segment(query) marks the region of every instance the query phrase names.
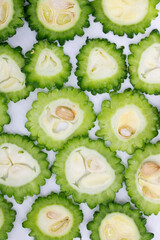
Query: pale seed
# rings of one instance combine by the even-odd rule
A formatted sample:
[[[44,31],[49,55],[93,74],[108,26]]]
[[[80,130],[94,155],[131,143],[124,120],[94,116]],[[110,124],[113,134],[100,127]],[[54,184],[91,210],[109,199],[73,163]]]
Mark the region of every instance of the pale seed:
[[[74,120],[75,116],[75,115],[71,108],[70,108],[63,106],[59,106],[57,107],[55,112],[58,117],[62,119],[67,121],[71,121]]]
[[[142,166],[140,172],[145,176],[151,176],[152,175],[158,171],[159,171],[160,167],[157,163],[153,162],[145,162]]]
[[[70,221],[69,217],[65,217],[65,218],[53,224],[52,225],[50,229],[51,232],[56,233],[61,232],[66,229]]]

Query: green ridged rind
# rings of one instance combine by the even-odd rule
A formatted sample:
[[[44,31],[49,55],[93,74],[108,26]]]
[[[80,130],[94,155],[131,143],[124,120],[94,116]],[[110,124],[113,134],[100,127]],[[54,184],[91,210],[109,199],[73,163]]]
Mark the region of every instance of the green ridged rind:
[[[123,36],[126,33],[129,38],[133,38],[134,34],[143,33],[145,33],[145,29],[151,25],[151,21],[157,17],[158,15],[158,11],[156,8],[156,6],[159,2],[159,0],[149,0],[148,12],[147,13],[142,21],[138,23],[130,25],[120,25],[113,22],[105,15],[102,5],[102,1],[104,0],[95,0],[90,3],[91,5],[94,9],[93,15],[95,16],[95,22],[101,22],[103,26],[103,29],[104,33],[108,33],[109,31],[113,31],[113,33],[119,35],[119,36]]]
[[[159,122],[159,117],[157,108],[148,103],[148,101],[143,94],[140,94],[134,90],[129,89],[125,89],[124,93],[116,94],[118,93],[112,93],[111,96],[111,100],[105,100],[102,104],[101,111],[98,116],[97,118],[99,122],[100,129],[96,133],[97,136],[101,137],[105,140],[109,140],[111,142],[111,146],[110,147],[112,151],[121,150],[121,151],[125,151],[129,154],[133,154],[136,148],[143,148],[146,143],[147,143],[156,136],[157,136],[158,132]],[[139,133],[136,137],[129,139],[126,141],[121,141],[116,135],[112,127],[111,120],[117,110],[129,104],[133,104],[137,106],[144,117],[146,121],[146,125],[142,132]]]
[[[8,102],[4,95],[0,93],[0,133],[2,132],[3,128],[3,127],[5,124],[9,124],[10,122],[10,117],[7,112],[8,108]]]
[[[41,171],[39,175],[30,182],[18,187],[14,187],[1,184],[0,185],[0,191],[1,191],[3,195],[8,195],[6,196],[10,197],[14,196],[14,198],[19,204],[23,203],[24,199],[28,196],[32,196],[36,194],[36,195],[40,193],[40,186],[44,185],[46,181],[45,180],[45,179],[49,179],[51,177],[51,173],[49,169],[48,168],[49,164],[46,160],[47,154],[41,151],[39,147],[35,145],[34,144],[27,136],[23,136],[10,134],[4,134],[0,135],[0,145],[5,143],[9,143],[14,144],[18,146],[26,151],[37,161]]]
[[[28,0],[29,4],[30,2],[29,6],[26,6],[26,19],[29,23],[30,28],[37,31],[37,40],[46,39],[48,39],[49,42],[53,41],[58,40],[61,45],[63,45],[64,44],[66,40],[73,40],[75,35],[81,36],[85,33],[84,32],[83,28],[88,28],[90,25],[88,18],[88,15],[92,13],[93,9],[92,8],[89,4],[87,0],[76,0],[78,3],[81,10],[80,16],[75,25],[71,28],[67,30],[61,32],[57,32],[53,30],[48,29],[42,24],[38,18],[37,13],[37,4],[39,0]]]
[[[158,30],[153,30],[150,35],[151,36],[147,37],[139,42],[138,44],[131,44],[130,47],[131,54],[128,57],[129,67],[130,79],[131,83],[135,88],[136,89],[142,92],[149,94],[156,94],[154,95],[160,94],[160,83],[154,84],[147,83],[141,80],[138,73],[139,63],[142,55],[145,50],[153,44],[158,43],[160,44],[160,32],[159,34]],[[151,81],[152,83],[152,78]]]
[[[74,201],[79,203],[86,202],[90,208],[94,208],[98,204],[102,203],[106,203],[110,201],[113,201],[115,197],[115,193],[122,187],[123,177],[124,166],[121,163],[121,159],[117,158],[115,153],[111,152],[109,148],[105,146],[103,141],[100,139],[96,140],[98,141],[93,141],[86,137],[83,137],[79,138],[74,138],[66,143],[63,148],[56,156],[56,161],[55,161],[53,166],[52,167],[52,172],[57,175],[56,176],[56,181],[61,187],[61,191],[65,193],[66,197],[72,194]],[[73,151],[77,148],[81,147],[81,146],[96,151],[104,157],[114,171],[115,173],[115,179],[111,185],[105,190],[96,194],[93,195],[79,192],[70,186],[70,185],[66,177],[65,170],[65,165],[68,158],[72,151]]]
[[[142,162],[147,158],[152,155],[160,154],[160,142],[159,142],[155,144],[147,144],[143,150],[138,149],[135,153],[132,158],[128,160],[128,168],[125,173],[125,180],[127,188],[127,190],[132,202],[142,211],[143,211],[145,215],[151,215],[153,212],[156,216],[159,213],[160,209],[160,203],[156,203],[153,201],[149,201],[149,199],[143,197],[139,192],[137,188],[136,179],[136,175],[138,170],[141,166]]]
[[[62,47],[58,47],[56,43],[50,43],[46,41],[39,41],[38,43],[34,45],[33,49],[26,53],[26,64],[23,69],[23,72],[26,73],[27,77],[27,82],[35,88],[44,88],[46,87],[51,90],[53,86],[54,87],[61,88],[65,82],[67,82],[71,72],[72,67],[69,56],[65,55]],[[54,53],[60,60],[63,67],[62,71],[55,75],[51,76],[45,76],[40,75],[36,72],[35,67],[37,63],[37,61],[41,52],[41,51],[46,48],[52,50]]]
[[[23,227],[26,228],[30,228],[31,230],[30,234],[28,235],[34,237],[35,240],[61,240],[70,240],[77,237],[80,237],[79,226],[83,219],[83,215],[81,210],[80,210],[78,205],[74,205],[71,200],[72,199],[67,199],[61,193],[58,195],[54,193],[52,193],[46,197],[39,197],[32,206],[32,210],[27,214],[27,220],[23,223]],[[37,221],[38,215],[40,210],[45,207],[51,205],[55,205],[53,204],[60,205],[61,205],[69,210],[73,217],[73,224],[70,230],[67,234],[60,237],[51,237],[47,235],[44,234],[37,225]]]
[[[25,125],[28,130],[30,131],[31,135],[30,135],[33,140],[37,140],[39,144],[43,147],[46,147],[47,150],[53,149],[55,151],[61,149],[66,142],[73,137],[78,136],[82,136],[80,135],[87,136],[88,134],[88,130],[90,130],[93,126],[94,128],[94,122],[96,118],[96,116],[93,110],[93,103],[89,101],[89,99],[87,95],[83,92],[78,89],[72,88],[73,87],[70,87],[66,88],[62,88],[61,90],[55,89],[51,91],[47,94],[41,92],[37,94],[38,100],[32,103],[32,109],[28,112],[26,116],[28,120]],[[74,103],[78,104],[81,110],[83,111],[84,115],[84,119],[80,126],[67,138],[63,140],[60,140],[54,139],[46,134],[46,133],[41,127],[39,123],[38,119],[44,110],[45,106],[56,100],[60,99],[64,98],[68,99]]]
[[[0,196],[0,211],[1,209],[3,214],[4,220],[3,224],[0,228],[0,239],[4,239],[2,240],[8,239],[8,235],[7,233],[11,231],[13,227],[13,222],[15,221],[16,215],[16,211],[12,209],[13,204],[9,202],[5,201],[7,200],[3,198],[1,194]]]
[[[16,29],[23,26],[24,25],[24,21],[23,23],[22,19],[24,16],[24,9],[23,4],[24,6],[24,0],[12,0],[13,4],[14,11],[13,16],[11,20],[8,25],[4,28],[0,30],[0,42],[2,42],[6,40],[10,37],[11,37],[16,34]]]
[[[111,43],[106,39],[87,39],[86,44],[80,49],[80,53],[77,56],[77,68],[75,74],[78,78],[78,84],[81,88],[83,90],[91,91],[92,95],[93,94],[108,92],[113,89],[116,91],[120,90],[121,85],[124,81],[124,80],[127,76],[127,68],[125,60],[126,60],[126,56],[123,53],[123,47],[117,49],[116,44],[112,43]],[[108,78],[95,80],[96,79],[90,79],[88,74],[87,73],[89,55],[93,48],[94,48],[97,47],[101,48],[114,58],[118,65],[118,69],[116,73],[112,76]]]
[[[25,65],[25,60],[23,55],[22,54],[22,49],[21,47],[11,48],[7,43],[4,43],[0,44],[0,55],[5,54],[12,58],[17,64],[18,65],[20,69]],[[30,85],[29,85],[18,91],[3,93],[8,99],[14,102],[16,102],[20,100],[28,97],[30,93],[30,91],[33,91],[33,87]]]
[[[149,233],[147,232],[145,226],[146,222],[146,218],[142,218],[142,214],[137,210],[132,210],[130,206],[130,203],[125,203],[127,204],[122,205],[115,203],[110,203],[106,206],[104,205],[100,205],[100,210],[94,214],[94,218],[92,222],[89,222],[87,226],[88,230],[92,231],[91,236],[91,240],[101,240],[99,232],[99,230],[102,220],[108,215],[112,213],[120,213],[124,214],[132,219],[136,225],[139,232],[141,238],[138,240],[149,240],[153,239],[154,235],[155,234]]]

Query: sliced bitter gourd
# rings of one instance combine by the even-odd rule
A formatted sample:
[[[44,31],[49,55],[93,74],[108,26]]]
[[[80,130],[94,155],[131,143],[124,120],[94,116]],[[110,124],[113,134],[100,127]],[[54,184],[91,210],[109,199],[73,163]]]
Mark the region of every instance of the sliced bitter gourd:
[[[154,107],[148,103],[147,99],[143,95],[129,89],[127,89],[124,93],[116,94],[115,93],[111,94],[111,101],[107,100],[102,103],[102,108],[101,112],[98,117],[99,122],[100,130],[97,131],[97,135],[111,142],[111,150],[115,151],[118,150],[125,151],[130,154],[132,154],[136,148],[143,148],[144,144],[153,138],[158,134],[157,127],[158,129],[159,120],[157,108]]]
[[[87,39],[86,44],[80,51],[80,53],[77,57],[78,62],[77,65],[77,69],[76,74],[78,78],[78,84],[83,90],[87,90],[92,92],[92,94],[107,92],[112,89],[119,90],[121,84],[127,76],[125,59],[127,58],[123,54],[123,49],[117,49],[115,44],[110,43],[105,39],[93,39],[91,40]]]
[[[93,240],[144,240],[148,240],[152,239],[154,235],[151,233],[147,233],[145,228],[146,220],[145,218],[142,218],[142,214],[137,210],[132,210],[129,203],[123,204],[125,205],[121,205],[114,203],[109,203],[108,206],[100,205],[100,211],[95,213],[94,218],[92,222],[88,223],[88,229],[92,231],[91,238]]]
[[[49,164],[46,160],[47,155],[39,150],[41,149],[32,143],[28,137],[23,137],[19,135],[12,135],[4,134],[0,136],[0,190],[2,194],[6,194],[10,197],[14,196],[15,200],[19,203],[23,203],[25,196],[32,196],[35,194],[39,194],[40,190],[40,186],[45,184],[45,178],[50,178],[51,174],[50,170],[47,169]]]
[[[26,74],[22,73],[21,69],[25,64],[25,60],[21,52],[22,48],[18,47],[14,49],[12,48],[7,44],[5,43],[0,45],[0,92],[4,93],[8,99],[13,101],[15,102],[23,98],[24,98],[28,97],[29,93],[29,92],[33,90],[33,86],[27,86],[25,85],[26,79],[25,75]]]
[[[71,72],[71,65],[69,61],[69,56],[65,55],[62,48],[57,46],[55,43],[49,43],[46,41],[40,41],[39,43],[35,44],[33,49],[26,54],[27,58],[27,63],[23,69],[24,71],[27,75],[27,80],[30,84],[35,86],[36,87],[52,89],[52,87],[56,86],[57,87],[62,87],[64,82],[66,82]]]
[[[0,239],[4,239],[2,240],[8,239],[8,237],[7,233],[11,231],[13,227],[13,222],[15,221],[16,211],[12,209],[13,204],[8,202],[0,195]]]
[[[86,201],[89,207],[94,208],[97,204],[106,202],[113,201],[115,197],[115,193],[122,187],[123,176],[124,166],[120,163],[120,159],[115,156],[115,153],[111,152],[109,148],[105,147],[105,146],[102,140],[92,141],[88,138],[80,137],[82,138],[75,138],[72,140],[70,140],[56,156],[56,160],[52,168],[52,172],[56,174],[57,183],[61,185],[61,191],[65,192],[68,196],[72,194],[74,200],[79,203]]]
[[[160,143],[159,141],[156,145],[150,144],[146,145],[143,151],[141,150],[137,150],[133,156],[132,159],[129,159],[128,164],[129,164],[128,169],[127,169],[125,174],[127,189],[132,202],[142,211],[147,215],[154,213],[154,214],[158,214],[160,210],[160,181],[159,183],[160,175]]]
[[[39,144],[44,146],[48,149],[59,150],[68,139],[74,136],[84,135],[88,135],[88,130],[94,126],[94,122],[96,117],[93,111],[93,105],[85,94],[79,90],[71,87],[67,88],[64,88],[60,90],[56,89],[48,93],[38,93],[38,100],[33,103],[33,107],[27,114],[28,121],[26,124],[27,129],[31,132],[31,137],[37,140]]]
[[[22,0],[1,0],[0,3],[0,42],[9,39],[7,38],[13,36],[16,32],[16,28],[23,26],[22,16],[23,18],[24,16],[24,11],[23,7],[24,1]]]
[[[80,237],[79,228],[80,223],[82,222],[83,218],[82,212],[77,205],[73,205],[71,200],[66,198],[61,194],[59,195],[52,193],[46,197],[39,197],[35,202],[32,207],[31,213],[30,211],[27,216],[27,220],[23,224],[23,228],[30,228],[31,231],[29,235],[34,237],[34,239],[43,240],[52,240],[56,239],[63,240],[71,240],[77,237]]]
[[[87,0],[29,0],[30,5],[27,8],[27,19],[29,22],[30,27],[38,32],[37,38],[40,39],[46,39],[46,38],[50,41],[58,40],[62,44],[64,44],[65,40],[73,39],[76,34],[80,36],[84,35],[83,27],[89,27],[88,15],[92,12],[92,8],[89,5]]]
[[[125,33],[130,37],[132,38],[134,34],[143,33],[145,33],[145,29],[150,26],[152,20],[156,18],[158,15],[158,11],[155,6],[159,3],[159,0],[135,0],[137,1],[129,0],[95,0],[90,4],[95,8],[94,15],[96,17],[95,21],[100,21],[103,25],[103,31],[106,33],[113,30],[114,34],[117,34],[121,36],[125,34]]]
[[[1,133],[3,129],[3,125],[8,124],[9,124],[10,120],[10,118],[7,112],[8,108],[8,104],[7,106],[8,103],[5,97],[3,96],[5,95],[0,94],[0,133]]]
[[[131,82],[136,89],[149,94],[160,94],[160,36],[159,31],[155,30],[150,34],[150,36],[140,41],[139,44],[134,45],[130,45],[131,55],[129,55],[129,69]]]

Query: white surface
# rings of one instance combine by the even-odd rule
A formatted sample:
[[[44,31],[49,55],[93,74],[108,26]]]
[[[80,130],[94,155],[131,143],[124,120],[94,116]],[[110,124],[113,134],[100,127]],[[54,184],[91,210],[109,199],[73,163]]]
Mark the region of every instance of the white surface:
[[[125,55],[129,53],[129,44],[134,43],[138,43],[140,39],[144,38],[146,36],[155,28],[160,29],[160,16],[152,22],[152,26],[146,30],[146,34],[140,34],[132,39],[127,38],[126,36],[122,37],[114,36],[112,32],[105,34],[102,31],[102,25],[99,23],[93,23],[93,17],[90,16],[90,20],[91,24],[90,28],[85,29],[85,35],[81,37],[76,36],[74,41],[68,41],[64,46],[64,52],[70,56],[73,67],[72,73],[69,79],[69,82],[64,85],[77,87],[77,81],[74,73],[76,66],[76,56],[79,52],[79,50],[85,42],[87,37],[94,38],[98,37],[101,38],[106,38],[110,41],[116,43],[118,47],[125,46],[124,51]],[[22,100],[17,103],[9,102],[9,108],[8,112],[10,115],[12,120],[10,124],[4,127],[4,131],[8,133],[29,134],[25,127],[26,118],[25,116],[27,112],[31,107],[32,102],[37,98],[37,93],[40,89],[34,91],[26,100]],[[12,197],[12,199],[6,198],[14,204],[14,208],[17,212],[17,215],[13,230],[9,234],[8,240],[29,240],[34,239],[28,236],[29,230],[22,228],[22,223],[26,218],[26,214],[31,210],[31,206],[34,201],[38,196],[33,197],[29,197],[22,205],[18,205]],[[24,27],[17,30],[17,34],[8,41],[13,48],[20,45],[23,49],[23,53],[31,49],[36,40],[35,36],[36,34],[29,29],[27,23],[25,23]],[[85,204],[81,204],[80,206],[83,211],[84,215],[84,220],[80,227],[83,240],[89,240],[90,232],[86,228],[86,224],[93,218],[93,214],[94,210],[90,210]],[[154,240],[159,240],[160,232],[159,221],[160,223],[160,214],[157,216],[152,215],[147,218],[147,230],[155,234]],[[41,196],[48,195],[51,191],[58,192],[60,188],[55,183],[55,177],[56,176],[52,175],[51,179],[47,180],[46,186],[41,187]],[[100,113],[101,102],[105,99],[109,99],[109,94],[105,94],[93,96],[87,92],[86,93],[94,103],[94,108],[96,113]],[[116,202],[120,203],[124,203],[130,200],[128,196],[124,186],[119,192],[116,196]],[[147,96],[150,102],[160,110],[160,96]],[[123,163],[127,166],[127,160],[130,156],[125,153],[117,152],[117,155],[123,159]],[[90,136],[92,139],[96,139],[94,133],[99,128],[96,121],[96,127],[90,131]],[[55,153],[52,151],[50,151],[48,157],[49,161],[52,163],[55,158]],[[132,86],[127,79],[124,84],[122,84],[121,92],[126,88]],[[151,142],[155,142],[160,139],[159,135]],[[160,3],[158,6],[160,10]],[[96,210],[99,208],[97,206]]]

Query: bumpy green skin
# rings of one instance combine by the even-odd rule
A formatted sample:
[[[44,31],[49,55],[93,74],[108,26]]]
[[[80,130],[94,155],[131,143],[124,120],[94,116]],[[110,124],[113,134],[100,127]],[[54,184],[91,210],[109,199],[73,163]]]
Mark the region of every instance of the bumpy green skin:
[[[12,35],[16,34],[16,28],[22,27],[24,24],[22,20],[22,19],[24,16],[24,9],[23,4],[24,6],[24,1],[22,0],[12,0],[14,8],[14,11],[13,16],[11,20],[6,27],[0,30],[0,42],[7,40],[8,38],[14,36]]]
[[[31,213],[30,211],[27,216],[27,220],[23,223],[23,227],[26,228],[30,228],[31,230],[30,234],[28,235],[34,237],[35,240],[62,240],[71,240],[77,237],[81,237],[79,231],[79,226],[83,219],[82,211],[80,210],[78,205],[73,205],[71,199],[67,199],[61,194],[57,195],[57,194],[52,193],[46,197],[39,197],[35,202],[32,207]],[[52,237],[44,234],[40,229],[37,224],[37,220],[40,210],[50,205],[60,205],[68,209],[68,211],[72,214],[73,218],[73,224],[69,232],[65,235],[58,237]]]
[[[139,149],[136,151],[132,158],[133,159],[129,159],[128,164],[128,168],[125,173],[125,179],[128,193],[131,198],[131,200],[140,210],[144,212],[145,215],[149,215],[153,213],[156,215],[159,213],[160,209],[160,203],[156,203],[144,197],[139,192],[137,188],[136,179],[136,175],[138,170],[141,166],[143,161],[150,156],[160,154],[160,142],[159,141],[156,145],[150,144],[146,145],[143,151]]]
[[[27,76],[27,81],[28,83],[36,88],[43,88],[47,87],[48,89],[52,89],[52,87],[56,87],[59,88],[63,86],[63,83],[67,82],[67,78],[69,77],[71,72],[72,66],[69,61],[69,57],[68,56],[64,54],[63,49],[62,47],[58,47],[55,43],[50,43],[46,41],[39,41],[38,43],[34,45],[34,48],[30,51],[26,53],[27,58],[26,60],[26,64],[23,69],[23,72],[25,72]],[[36,72],[35,67],[37,63],[39,56],[43,49],[44,49],[47,48],[53,51],[54,53],[61,61],[63,68],[61,72],[55,75],[51,76],[40,75]]]
[[[47,28],[42,24],[38,18],[37,11],[37,7],[39,0],[28,0],[30,4],[30,5],[26,7],[26,19],[29,23],[30,28],[37,31],[37,40],[44,39],[48,39],[48,41],[53,41],[58,40],[61,45],[63,45],[64,44],[66,40],[73,40],[75,35],[81,36],[85,33],[84,32],[83,28],[86,28],[90,26],[90,24],[88,20],[88,15],[92,13],[92,9],[89,5],[87,0],[76,0],[78,3],[81,10],[81,12],[79,18],[75,24],[74,26],[67,30],[61,32],[57,32],[53,30]]]
[[[149,94],[160,94],[160,84],[157,84],[147,83],[141,80],[138,73],[139,65],[140,60],[143,53],[143,52],[153,44],[157,43],[160,44],[160,35],[158,31],[157,30],[153,30],[150,35],[151,36],[147,37],[139,42],[138,44],[131,44],[130,46],[131,56],[130,54],[128,58],[129,66],[130,80],[132,85],[138,90]],[[152,82],[152,78],[151,81],[149,82]]]
[[[3,94],[0,94],[0,133],[2,132],[3,128],[3,127],[5,124],[9,124],[10,122],[10,118],[7,112],[8,108],[8,102]]]
[[[4,220],[3,224],[0,229],[0,239],[4,239],[2,240],[8,239],[8,234],[6,233],[11,231],[13,227],[13,223],[15,220],[16,215],[16,211],[12,209],[13,204],[8,202],[0,195],[0,209],[1,209],[3,214]]]
[[[1,192],[5,195],[5,194],[9,197],[10,197],[14,196],[15,200],[20,204],[23,203],[24,199],[28,196],[32,196],[35,194],[39,194],[40,192],[40,186],[44,185],[46,181],[45,182],[45,178],[48,179],[51,177],[51,173],[49,169],[48,168],[49,163],[46,160],[47,154],[41,151],[39,147],[35,145],[34,144],[27,136],[14,135],[10,134],[2,134],[0,137],[0,145],[4,144],[5,143],[9,143],[14,144],[20,147],[29,153],[38,163],[41,171],[39,175],[34,179],[30,182],[24,185],[18,187],[8,186],[1,184],[0,183],[0,188]]]
[[[125,203],[127,204],[122,205],[115,203],[110,203],[106,206],[102,205],[100,205],[100,210],[94,214],[94,217],[93,222],[89,222],[87,226],[88,229],[92,231],[91,238],[91,240],[101,240],[99,232],[99,230],[102,220],[108,215],[112,213],[120,213],[124,214],[132,219],[136,225],[139,231],[139,233],[141,237],[139,240],[149,240],[153,238],[154,236],[154,234],[146,232],[145,223],[146,225],[146,219],[144,218],[142,218],[142,214],[137,210],[132,210],[130,207],[130,203]]]
[[[20,68],[21,69],[25,64],[25,60],[22,54],[22,51],[21,47],[12,48],[6,43],[2,43],[4,44],[0,44],[0,55],[5,54],[12,58],[17,64]],[[15,102],[19,101],[20,99],[27,98],[29,95],[30,91],[33,91],[33,88],[30,84],[22,89],[21,90],[12,92],[4,93],[7,98],[12,101]]]
[[[108,33],[109,31],[113,31],[113,33],[119,35],[119,36],[123,36],[126,33],[129,38],[131,38],[135,35],[133,34],[144,33],[145,33],[145,29],[150,26],[152,20],[156,18],[158,15],[158,11],[156,8],[156,6],[159,2],[159,0],[149,0],[148,12],[142,21],[138,23],[130,25],[120,25],[113,22],[106,16],[103,9],[102,2],[104,0],[93,0],[95,1],[91,2],[91,6],[95,9],[93,15],[96,17],[95,22],[99,22],[100,21],[103,25],[103,29],[104,33]]]
[[[121,84],[127,76],[127,71],[126,73],[127,68],[125,60],[126,60],[126,56],[124,55],[123,54],[123,48],[117,49],[115,44],[109,42],[105,39],[87,39],[86,44],[80,49],[80,53],[77,56],[78,63],[77,64],[77,69],[75,73],[78,78],[78,84],[81,88],[82,90],[86,90],[91,91],[92,95],[93,94],[108,92],[113,89],[117,91],[121,88]],[[87,73],[89,56],[91,52],[95,47],[104,49],[106,52],[114,58],[118,65],[118,69],[116,73],[112,76],[108,78],[95,80],[96,79],[91,79]]]
[[[79,203],[86,202],[90,208],[94,208],[98,204],[102,203],[106,203],[110,201],[113,201],[115,197],[115,193],[122,187],[123,177],[124,166],[120,163],[121,161],[120,159],[116,157],[115,153],[111,152],[110,149],[105,146],[103,141],[101,140],[93,141],[88,138],[84,137],[80,137],[82,138],[75,138],[72,140],[70,140],[56,156],[56,160],[52,168],[52,172],[56,174],[56,178],[57,184],[61,185],[61,191],[65,193],[68,196],[72,194],[74,201]],[[77,148],[79,148],[80,147],[85,147],[89,149],[97,151],[101,155],[106,158],[106,160],[114,171],[115,171],[115,179],[111,185],[105,190],[97,194],[91,195],[92,194],[81,193],[74,189],[69,183],[67,179],[65,174],[65,170],[66,166],[65,166],[67,159],[71,153],[73,151]]]
[[[118,150],[125,151],[129,154],[133,154],[136,148],[141,148],[145,145],[144,144],[148,142],[158,134],[157,127],[158,129],[159,123],[159,117],[157,109],[148,103],[147,99],[141,94],[137,92],[130,89],[126,89],[123,93],[117,94],[115,93],[111,94],[111,101],[107,100],[105,100],[102,104],[102,108],[101,112],[98,116],[98,118],[100,129],[96,133],[97,136],[101,137],[105,140],[109,140],[111,143],[111,150],[115,151]],[[144,129],[136,136],[124,141],[120,140],[115,133],[112,126],[111,121],[112,118],[117,111],[117,110],[126,106],[127,105],[136,105],[139,109],[144,117],[146,121],[146,125]]]
[[[81,136],[88,135],[88,130],[90,130],[93,126],[94,128],[94,122],[96,118],[96,116],[93,111],[93,103],[89,101],[88,97],[81,91],[79,89],[75,89],[71,87],[67,87],[69,88],[62,88],[61,90],[55,89],[47,94],[42,92],[38,93],[38,101],[33,102],[32,107],[32,108],[26,115],[28,120],[25,126],[31,133],[31,137],[33,140],[37,140],[39,144],[43,147],[45,147],[49,150],[52,149],[55,151],[61,149],[66,142],[73,137],[83,135]],[[44,110],[47,105],[56,100],[60,99],[64,98],[68,99],[76,104],[78,104],[80,108],[84,113],[84,119],[80,126],[67,138],[63,140],[61,140],[53,139],[52,137],[48,136],[46,132],[42,129],[38,120],[40,116]]]

